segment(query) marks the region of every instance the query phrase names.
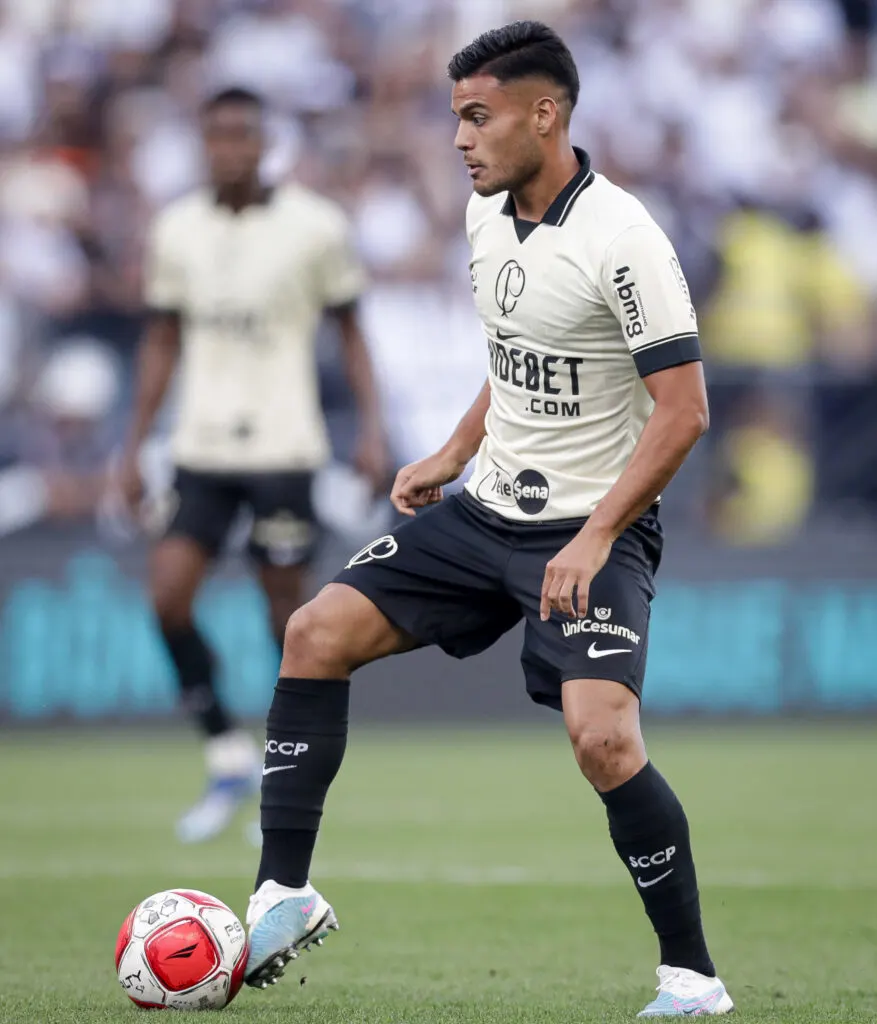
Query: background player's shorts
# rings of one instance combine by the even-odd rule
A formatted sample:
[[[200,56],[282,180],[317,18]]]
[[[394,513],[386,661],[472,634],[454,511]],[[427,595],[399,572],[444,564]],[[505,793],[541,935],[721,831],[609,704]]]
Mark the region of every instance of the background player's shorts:
[[[196,471],[177,467],[165,536],[184,536],[193,540],[214,556],[221,550],[232,526],[242,511],[251,513],[252,523],[249,538],[249,553],[258,563],[281,566],[288,566],[306,563],[312,556],[319,533],[311,501],[313,473],[303,472],[222,473]]]
[[[619,681],[641,697],[646,661],[650,604],[662,548],[662,533],[655,506],[624,532],[614,544],[608,562],[591,583],[587,619],[573,620],[554,612],[548,622],[541,622],[538,613],[546,563],[577,534],[585,520],[525,525],[500,518],[464,492],[444,500],[358,552],[335,579],[364,593],[393,623],[424,645],[435,644],[452,656],[463,658],[483,651],[524,617],[526,624],[521,658],[529,695],[537,702],[561,709],[561,683],[570,679],[595,678]]]

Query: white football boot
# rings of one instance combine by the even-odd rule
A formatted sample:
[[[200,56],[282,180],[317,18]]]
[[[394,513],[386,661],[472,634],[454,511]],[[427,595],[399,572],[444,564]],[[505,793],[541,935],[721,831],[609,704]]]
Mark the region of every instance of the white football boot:
[[[709,977],[688,969],[663,965],[656,968],[659,981],[657,998],[639,1013],[638,1017],[715,1015],[728,1014],[734,1010],[734,1005],[719,977]]]
[[[250,801],[260,791],[262,759],[257,745],[249,734],[237,730],[208,739],[205,749],[208,784],[202,796],[177,822],[176,831],[179,840],[184,843],[205,842],[221,834],[235,818],[239,809]]]
[[[321,946],[330,930],[338,930],[339,925],[333,908],[309,883],[298,889],[283,886],[267,879],[250,899],[246,919],[249,930],[249,956],[244,980],[250,986],[263,989],[276,982],[282,976],[287,963],[297,958],[302,949],[309,950],[312,945]]]

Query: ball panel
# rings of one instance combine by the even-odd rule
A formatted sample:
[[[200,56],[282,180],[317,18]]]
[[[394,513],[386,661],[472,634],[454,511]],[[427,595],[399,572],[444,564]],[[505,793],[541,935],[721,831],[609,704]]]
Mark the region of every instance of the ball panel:
[[[137,1004],[162,1007],[165,1001],[166,993],[153,975],[145,959],[142,945],[136,940],[127,946],[121,958],[118,970],[119,981],[127,996]]]
[[[198,890],[190,889],[178,889],[171,891],[175,894],[184,897],[196,906],[207,907],[214,907],[231,911],[224,903],[211,895]]]
[[[243,984],[248,957],[248,950],[246,942],[240,953],[239,958],[235,966],[231,975],[228,996],[228,1002],[231,1002],[239,992]]]
[[[181,1010],[214,1010],[223,1008],[229,1001],[229,974],[223,970],[206,982],[187,991],[180,993],[172,993],[168,995],[167,1004],[169,1008]]]
[[[199,913],[199,917],[207,926],[214,936],[221,953],[224,965],[230,968],[236,963],[242,948],[246,943],[246,933],[240,921],[232,911],[227,908],[204,907]]]
[[[115,949],[115,964],[117,971],[123,955],[131,939],[133,927],[133,922],[136,908],[129,913],[125,919],[118,934]]]
[[[193,987],[206,980],[220,965],[219,951],[210,933],[201,922],[193,918],[185,918],[170,923],[151,934],[145,942],[145,954],[151,969],[160,983],[170,992],[177,993]]]

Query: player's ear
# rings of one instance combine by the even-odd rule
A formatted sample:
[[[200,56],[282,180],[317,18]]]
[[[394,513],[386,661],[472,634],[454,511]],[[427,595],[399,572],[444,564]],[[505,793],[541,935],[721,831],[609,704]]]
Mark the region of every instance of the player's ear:
[[[555,125],[559,114],[557,103],[551,96],[546,96],[539,99],[536,104],[535,110],[537,131],[540,136],[547,136]]]

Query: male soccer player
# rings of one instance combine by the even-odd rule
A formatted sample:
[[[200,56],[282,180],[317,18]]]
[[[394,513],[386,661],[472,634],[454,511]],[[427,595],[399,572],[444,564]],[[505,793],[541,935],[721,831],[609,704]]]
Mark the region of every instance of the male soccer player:
[[[205,738],[209,783],[204,797],[179,820],[178,833],[182,841],[203,841],[225,828],[242,800],[258,789],[262,757],[249,735],[238,729],[216,691],[214,659],[192,616],[193,599],[240,509],[248,506],[254,520],[249,547],[270,612],[273,632],[282,648],[284,626],[302,599],[305,569],[316,538],[311,493],[312,477],[330,452],[319,399],[314,344],[322,313],[327,310],[337,321],[349,378],[360,409],[358,464],[378,487],[388,469],[371,365],[356,314],[356,300],[363,286],[363,272],[348,240],[346,217],[333,203],[295,184],[269,189],[260,181],[259,168],[265,146],[264,111],[258,96],[234,88],[215,95],[204,107],[201,121],[211,184],[169,205],[155,220],[149,241],[144,292],[152,314],[140,355],[136,406],[122,476],[129,500],[135,504],[142,490],[136,455],[150,428],[175,369],[179,369],[179,403],[173,441],[176,473],[169,526],[151,556],[151,598],[184,700]]]
[[[715,970],[704,937],[687,821],[678,799],[646,755],[639,720],[653,582],[661,554],[658,499],[709,421],[694,310],[673,247],[639,202],[590,168],[587,154],[570,146],[568,122],[580,88],[576,67],[560,37],[539,22],[520,22],[482,35],[450,61],[457,138],[475,190],[467,214],[474,296],[489,343],[489,380],[442,450],[399,471],[391,498],[401,513],[434,506],[354,555],[335,581],[293,616],[287,627],[281,672],[267,724],[268,742],[262,789],[263,856],[248,914],[251,948],[246,980],[257,987],[275,981],[285,962],[338,925],[333,909],[308,882],[310,861],[325,796],[345,753],[350,672],[378,658],[430,643],[459,658],[482,651],[523,617],[526,623],[522,662],[531,698],[562,711],[578,765],[606,806],[611,840],[634,882],[660,942],[659,994],[643,1016],[725,1014],[734,1006]],[[442,486],[458,477],[476,451],[477,464],[463,494],[442,500]]]

